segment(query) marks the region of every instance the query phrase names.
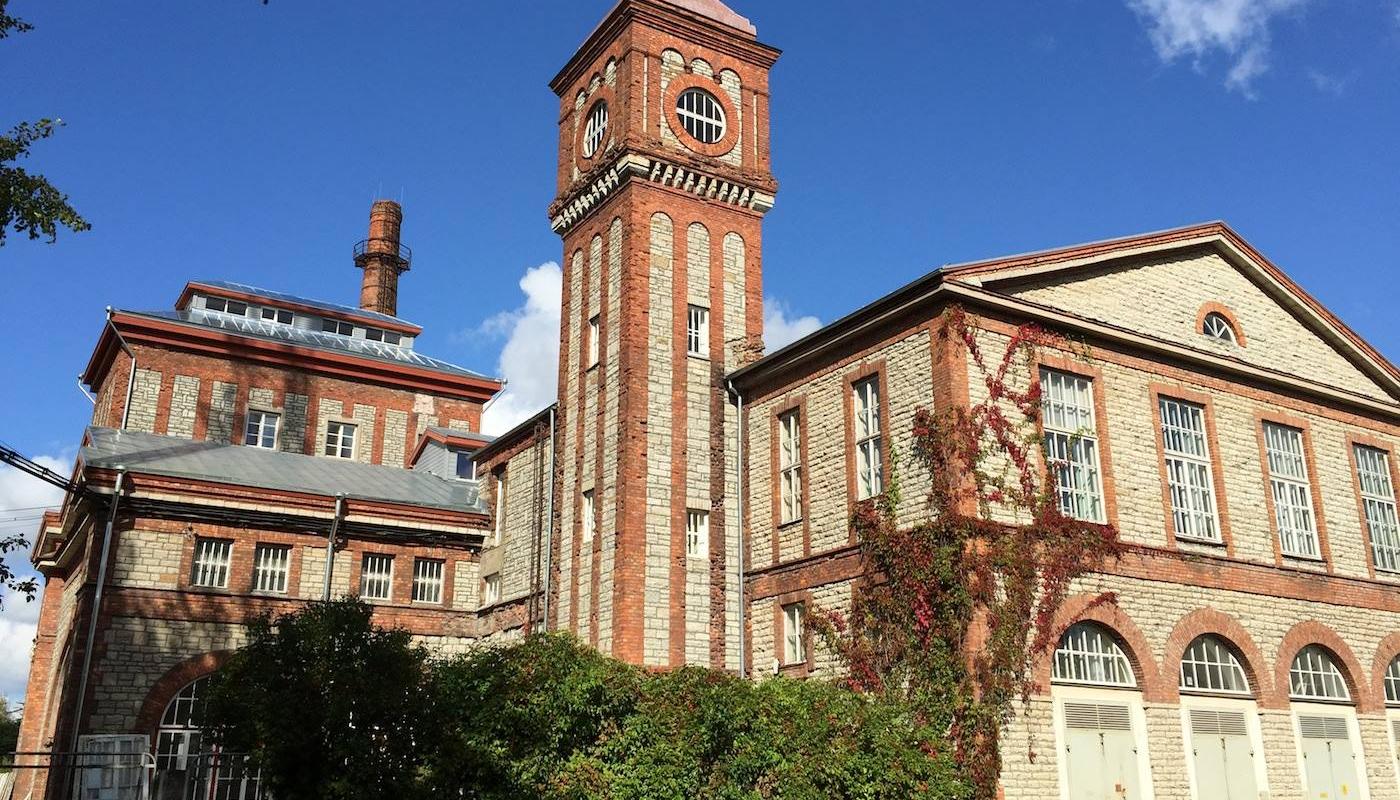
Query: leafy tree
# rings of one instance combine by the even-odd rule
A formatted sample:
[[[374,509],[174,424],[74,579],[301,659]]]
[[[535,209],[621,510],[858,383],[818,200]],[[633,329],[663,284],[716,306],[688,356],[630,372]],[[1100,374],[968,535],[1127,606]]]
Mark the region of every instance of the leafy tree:
[[[312,603],[299,612],[255,621],[249,628],[249,641],[214,678],[206,710],[206,725],[216,742],[227,752],[248,753],[262,770],[267,789],[280,800],[336,800],[415,797],[421,753],[434,738],[433,694],[426,651],[412,644],[408,632],[381,629],[372,624],[370,607],[357,600]]]
[[[88,230],[91,226],[69,203],[66,196],[41,175],[31,174],[15,164],[18,160],[28,155],[30,147],[34,142],[49,138],[63,124],[61,120],[44,118],[33,123],[21,122],[0,138],[0,246],[4,245],[8,228],[33,240],[46,235],[50,243],[56,241],[58,225],[76,232]],[[32,30],[33,25],[7,13],[8,0],[0,0],[0,39]]]

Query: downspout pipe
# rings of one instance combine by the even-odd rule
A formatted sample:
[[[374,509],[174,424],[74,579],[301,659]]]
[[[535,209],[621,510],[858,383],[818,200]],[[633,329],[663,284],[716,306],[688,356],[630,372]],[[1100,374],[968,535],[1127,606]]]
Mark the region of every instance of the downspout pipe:
[[[127,472],[125,466],[119,466],[110,500],[107,519],[105,524],[96,584],[91,609],[76,704],[72,735],[69,751],[76,752],[80,732],[82,728],[86,697],[98,622],[105,584],[112,536]]]
[[[745,582],[746,565],[745,560],[747,545],[744,510],[746,468],[744,458],[744,416],[743,397],[731,379],[727,381],[727,389],[735,399],[737,420],[735,445],[736,459],[736,511],[738,519],[739,538],[737,560],[739,602],[738,606],[739,648],[738,671],[740,679],[747,677],[746,645],[747,635],[746,625],[747,597]]]
[[[125,430],[127,426],[133,393],[135,373],[137,369],[137,361],[134,353],[121,335],[112,319],[113,310],[109,305],[106,309],[108,323],[120,346],[129,357],[131,362],[131,368],[129,373],[122,419],[120,429]]]
[[[554,495],[555,489],[555,475],[557,452],[556,419],[557,406],[552,406],[549,413],[550,425],[550,470],[548,496],[549,497],[545,533],[545,568],[543,584],[543,619],[542,626],[545,631],[549,631],[550,592],[551,588],[553,520],[555,507]]]
[[[333,571],[334,567],[334,549],[339,529],[344,517],[345,501],[345,494],[337,494],[335,498],[336,502],[333,520],[327,536],[326,563],[324,574],[324,583],[323,600],[331,601]]]

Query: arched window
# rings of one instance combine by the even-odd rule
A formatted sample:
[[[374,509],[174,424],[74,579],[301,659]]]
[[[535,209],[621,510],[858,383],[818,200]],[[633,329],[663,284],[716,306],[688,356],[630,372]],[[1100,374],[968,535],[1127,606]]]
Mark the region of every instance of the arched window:
[[[156,752],[157,770],[163,772],[187,770],[190,757],[195,756],[201,752],[203,697],[208,685],[208,676],[198,679],[187,685],[169,702],[162,717],[157,735]]]
[[[1349,691],[1344,678],[1330,653],[1319,645],[1307,645],[1295,656],[1290,669],[1290,697],[1299,700],[1350,700]]]
[[[677,97],[677,114],[684,128],[692,137],[705,144],[713,144],[720,141],[724,136],[726,128],[726,121],[723,107],[716,97],[704,89],[692,87],[684,90]]]
[[[1214,635],[1202,635],[1194,639],[1185,650],[1180,667],[1180,689],[1186,691],[1215,692],[1246,695],[1250,693],[1248,681],[1240,662],[1224,640]]]
[[[600,100],[592,106],[588,114],[585,127],[583,143],[583,155],[587,158],[591,158],[597,151],[604,139],[608,123],[608,107],[605,101]]]
[[[1384,677],[1384,690],[1386,703],[1400,705],[1400,655],[1392,659],[1387,667]]]
[[[1077,623],[1064,632],[1055,653],[1052,668],[1052,679],[1057,682],[1122,687],[1136,687],[1133,670],[1127,656],[1107,629],[1094,623]]]
[[[1222,314],[1218,312],[1209,312],[1204,318],[1201,333],[1206,336],[1224,342],[1235,344],[1238,340],[1232,323]]]
[[[187,684],[167,705],[157,731],[154,797],[172,796],[234,798],[241,800],[257,800],[262,797],[260,771],[249,768],[246,756],[224,753],[204,743],[202,729],[205,697],[209,684],[209,675]]]

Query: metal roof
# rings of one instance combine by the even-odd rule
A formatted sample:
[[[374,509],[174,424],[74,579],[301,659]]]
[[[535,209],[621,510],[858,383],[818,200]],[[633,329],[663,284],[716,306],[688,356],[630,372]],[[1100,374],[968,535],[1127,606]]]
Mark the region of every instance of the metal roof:
[[[346,497],[486,514],[477,482],[445,479],[426,472],[217,442],[200,441],[125,430],[90,426],[80,458],[88,467],[123,468],[135,472],[329,496],[343,493]]]
[[[489,376],[417,352],[411,348],[296,327],[290,325],[198,309],[189,309],[180,311],[142,311],[122,310],[126,313],[149,318],[173,321],[208,328],[219,328],[244,336],[299,345],[323,350],[349,353],[390,363],[403,364],[455,375],[494,380]]]
[[[433,432],[447,437],[462,438],[470,439],[484,443],[490,443],[497,437],[490,435],[473,431],[453,428],[444,426],[429,426],[424,430]]]
[[[351,316],[384,323],[396,323],[400,325],[415,325],[407,320],[401,318],[363,309],[266,289],[236,282],[217,280],[192,280],[189,285],[226,289],[232,291],[266,298],[272,301],[297,304],[324,310],[340,315]]]

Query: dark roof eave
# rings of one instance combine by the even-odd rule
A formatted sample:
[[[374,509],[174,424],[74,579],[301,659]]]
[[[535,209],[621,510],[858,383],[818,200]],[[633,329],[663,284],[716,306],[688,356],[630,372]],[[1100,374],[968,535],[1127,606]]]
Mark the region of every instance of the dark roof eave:
[[[478,463],[483,459],[503,449],[507,445],[522,438],[526,432],[530,431],[535,424],[544,419],[559,406],[557,402],[551,404],[504,433],[498,436],[492,441],[476,451],[473,456]]]

